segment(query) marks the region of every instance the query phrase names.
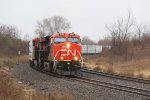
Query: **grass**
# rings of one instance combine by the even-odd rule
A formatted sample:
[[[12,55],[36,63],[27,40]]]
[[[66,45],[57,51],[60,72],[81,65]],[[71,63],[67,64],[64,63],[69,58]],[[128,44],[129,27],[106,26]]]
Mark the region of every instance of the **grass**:
[[[12,57],[14,58],[10,57],[12,58],[8,57],[3,57],[5,56],[0,57],[0,67],[4,67],[11,68],[15,65],[18,64],[23,64],[28,63],[28,56],[27,55],[23,55],[19,57]]]
[[[0,70],[0,100],[25,100],[24,94],[26,93],[21,89],[20,85],[19,87],[18,85],[15,81],[11,80],[9,75],[8,74],[8,73],[3,70]]]
[[[83,57],[86,58],[84,62],[85,66],[89,69],[91,69],[99,71],[111,73],[116,74],[128,76],[140,78],[146,79],[150,79],[150,57],[141,57],[141,59],[125,60],[125,58],[121,57],[122,58],[118,57],[113,57],[115,58],[104,56],[87,56]]]
[[[74,100],[74,97],[68,93],[64,93],[60,91],[55,91],[55,90],[50,93],[48,92],[43,92],[37,91],[33,89],[30,87],[23,86],[21,83],[16,80],[12,79],[11,76],[10,72],[9,71],[10,68],[13,68],[14,65],[18,64],[18,61],[20,64],[27,63],[28,61],[28,57],[27,55],[23,55],[23,56],[11,58],[7,57],[4,57],[4,56],[0,58],[0,100]]]
[[[70,94],[59,92],[61,91],[57,91],[55,90],[49,93],[50,92],[40,92],[30,89],[32,90],[27,90],[26,97],[25,95],[26,99],[24,100],[74,100],[73,96],[70,95]]]

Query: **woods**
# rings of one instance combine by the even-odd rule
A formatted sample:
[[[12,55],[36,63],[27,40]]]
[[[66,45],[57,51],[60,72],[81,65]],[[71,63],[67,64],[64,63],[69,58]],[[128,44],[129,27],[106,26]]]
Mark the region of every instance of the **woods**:
[[[21,54],[25,55],[26,54],[27,56],[28,52],[28,41],[22,40],[20,38],[20,33],[18,29],[17,28],[17,27],[6,25],[0,25],[0,49],[1,47],[0,51],[0,55],[3,56],[7,56],[11,57],[12,56],[16,56],[18,53],[18,51],[21,51]]]
[[[104,45],[106,45],[111,46],[111,50],[110,50],[112,55],[121,56],[130,57],[132,59],[135,54],[140,54],[139,50],[140,51],[144,52],[143,53],[143,55],[141,53],[141,57],[146,55],[145,54],[146,52],[149,56],[150,40],[150,27],[149,23],[137,23],[137,22],[131,12],[129,11],[127,16],[124,18],[117,19],[114,23],[106,25],[106,28],[109,32],[111,34],[104,39],[99,41],[99,44]],[[145,51],[141,51],[143,50],[145,50]]]

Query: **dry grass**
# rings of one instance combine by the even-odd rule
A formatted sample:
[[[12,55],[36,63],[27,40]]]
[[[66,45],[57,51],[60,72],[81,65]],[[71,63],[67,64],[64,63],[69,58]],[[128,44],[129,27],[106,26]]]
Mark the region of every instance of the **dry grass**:
[[[112,73],[116,74],[129,76],[141,78],[148,79],[150,79],[150,58],[148,57],[143,58],[129,61],[130,60],[124,60],[124,59],[119,57],[117,58],[105,57],[101,56],[97,57],[87,57],[86,55],[85,63],[86,61],[85,65],[87,68],[100,71],[105,72]]]
[[[22,56],[10,58],[8,57],[3,57],[5,56],[1,57],[0,58],[0,67],[9,67],[10,68],[17,64],[23,64],[28,63],[28,56],[26,55],[22,55]]]
[[[63,93],[58,91],[54,91],[50,93],[46,92],[42,92],[36,91],[30,87],[27,87],[22,85],[16,80],[12,79],[10,75],[9,70],[11,68],[15,65],[19,63],[18,62],[21,64],[22,63],[27,63],[28,61],[28,56],[24,55],[25,56],[15,57],[14,58],[2,57],[0,59],[0,100],[74,100],[73,96],[68,93]]]
[[[25,95],[26,99],[27,100],[74,100],[73,96],[69,95],[70,94],[59,92],[61,91],[55,91],[54,89],[54,91],[50,93],[46,92],[38,92],[34,90],[30,89],[32,90],[27,90],[26,97]]]
[[[72,96],[68,94],[57,91],[53,91],[55,92],[51,92],[50,99],[53,100],[74,100],[73,96]]]
[[[4,72],[6,71],[1,70],[0,73],[0,100],[25,100],[24,93],[24,91],[20,88],[22,87],[18,86],[19,85],[15,83],[17,82],[12,81],[9,76],[8,73]]]
[[[35,91],[35,90],[28,87],[25,89],[26,88],[22,86],[19,84],[20,83],[16,81],[11,79],[9,73],[4,70],[0,70],[0,100],[74,100],[73,96],[71,96],[71,95],[67,93],[63,93],[58,91],[54,91],[50,93],[46,92],[41,92]]]

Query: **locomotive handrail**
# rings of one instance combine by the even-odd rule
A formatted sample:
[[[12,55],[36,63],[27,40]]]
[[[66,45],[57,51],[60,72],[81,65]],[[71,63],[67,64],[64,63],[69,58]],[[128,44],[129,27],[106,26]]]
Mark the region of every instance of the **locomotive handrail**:
[[[54,62],[53,67],[55,72],[56,68],[56,64],[55,66],[56,62],[55,59],[58,53],[59,52],[60,52],[60,50],[56,52],[56,53],[53,60]]]
[[[78,50],[77,53],[78,51],[80,58],[81,56],[81,68],[83,65],[83,57],[82,57],[80,52]]]

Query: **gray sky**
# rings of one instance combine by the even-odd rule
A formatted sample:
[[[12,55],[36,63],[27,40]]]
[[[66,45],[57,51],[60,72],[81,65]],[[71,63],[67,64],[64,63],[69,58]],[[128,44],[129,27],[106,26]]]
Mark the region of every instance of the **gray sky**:
[[[31,37],[33,36],[37,20],[41,20],[44,18],[50,17],[55,15],[59,15],[64,17],[68,19],[71,22],[72,26],[71,33],[72,31],[78,33],[82,36],[88,35],[91,39],[98,41],[97,40],[101,39],[107,35],[108,33],[107,29],[105,27],[106,24],[108,24],[112,23],[118,19],[120,17],[126,17],[129,9],[131,10],[133,15],[139,23],[141,22],[145,22],[150,23],[150,11],[149,13],[150,7],[150,0],[0,0],[0,24],[14,25],[17,26],[22,33],[22,38],[27,33]]]

